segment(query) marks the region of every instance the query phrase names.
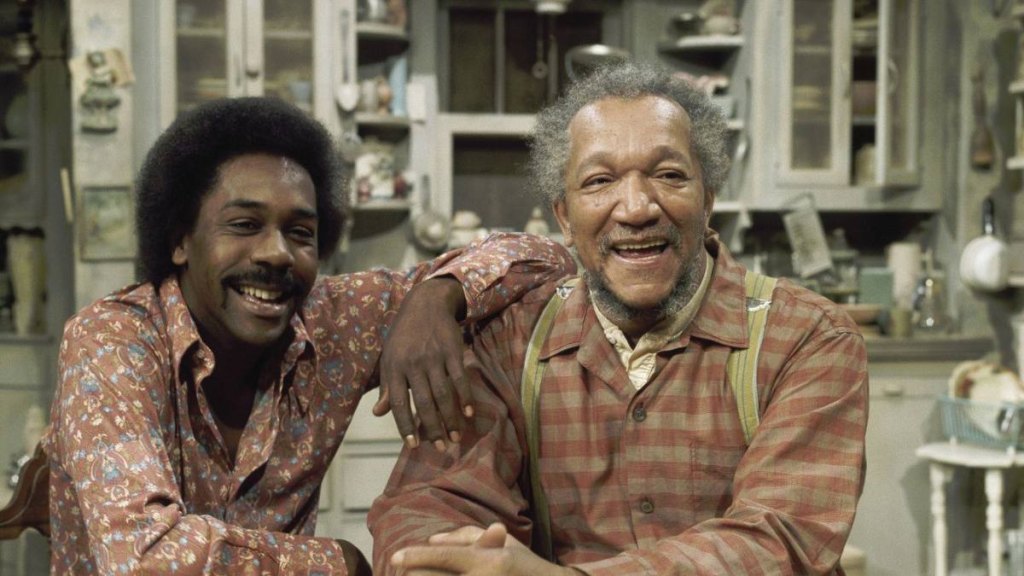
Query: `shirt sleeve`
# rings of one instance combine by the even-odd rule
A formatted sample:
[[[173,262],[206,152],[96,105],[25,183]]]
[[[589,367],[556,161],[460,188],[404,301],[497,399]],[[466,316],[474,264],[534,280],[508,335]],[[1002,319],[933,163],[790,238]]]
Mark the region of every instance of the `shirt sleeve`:
[[[868,390],[866,350],[862,336],[850,329],[828,329],[816,331],[789,356],[775,378],[758,430],[734,474],[732,503],[722,516],[701,522],[675,537],[665,539],[649,550],[632,550],[604,560],[574,566],[592,576],[618,576],[655,573],[792,575],[833,573],[851,529],[864,480]]]
[[[543,284],[576,273],[575,261],[563,246],[541,236],[516,233],[493,233],[481,240],[474,241],[464,250],[451,252],[440,257],[434,264],[437,269],[430,273],[429,277],[450,275],[462,282],[467,302],[467,321],[478,320],[499,312],[531,290]]]
[[[56,523],[53,536],[71,541],[54,544],[55,553],[75,554],[74,539],[87,539],[90,558],[61,558],[62,566],[85,565],[100,574],[152,573],[157,574],[347,574],[341,548],[335,540],[242,528],[214,515],[189,514],[182,493],[190,488],[179,484],[171,460],[180,456],[164,443],[164,427],[175,421],[166,412],[172,408],[155,400],[170,384],[169,375],[155,359],[159,356],[128,322],[114,322],[109,329],[96,330],[87,323],[72,321],[68,325],[60,352],[60,380],[52,411],[52,426],[45,441],[51,461],[51,521]]]

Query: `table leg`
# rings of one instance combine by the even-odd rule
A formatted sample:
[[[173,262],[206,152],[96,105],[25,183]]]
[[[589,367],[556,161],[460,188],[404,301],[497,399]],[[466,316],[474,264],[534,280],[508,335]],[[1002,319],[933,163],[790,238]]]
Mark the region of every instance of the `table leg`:
[[[1001,469],[985,469],[985,491],[987,500],[986,517],[986,527],[988,531],[988,563],[990,576],[1000,576],[1002,567],[1003,545],[1002,541],[1003,513],[1002,501],[1003,491],[1003,475]]]
[[[940,463],[932,462],[930,466],[931,500],[931,508],[933,527],[933,542],[935,558],[935,576],[948,576],[947,558],[948,554],[945,491],[945,485],[951,475],[951,469]]]

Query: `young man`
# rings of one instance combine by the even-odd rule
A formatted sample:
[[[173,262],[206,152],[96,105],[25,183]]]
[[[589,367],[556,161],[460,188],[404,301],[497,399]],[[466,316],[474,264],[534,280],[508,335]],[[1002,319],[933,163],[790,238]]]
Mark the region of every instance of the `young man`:
[[[852,523],[863,480],[867,395],[866,347],[854,323],[828,300],[782,279],[773,290],[756,367],[758,427],[748,444],[726,366],[732,350],[758,346],[748,338],[747,315],[769,304],[747,305],[744,271],[708,227],[715,195],[729,170],[724,120],[703,93],[663,72],[627,63],[589,76],[538,117],[531,167],[583,269],[583,281],[570,290],[548,283],[478,329],[466,362],[478,409],[474,425],[448,454],[405,450],[383,495],[372,506],[369,522],[375,540],[374,564],[378,574],[596,575],[657,574],[823,574],[835,571]],[[542,310],[551,298],[564,299],[538,352],[546,366],[538,385],[538,453],[529,455],[520,387],[529,340]],[[550,516],[550,561],[525,546],[539,528],[537,512]],[[531,505],[529,474],[524,470],[530,455],[536,457],[546,506]]]
[[[60,379],[45,445],[51,466],[52,570],[60,574],[167,573],[184,574],[368,573],[368,564],[351,544],[313,536],[321,482],[362,395],[375,384],[381,343],[388,334],[412,356],[388,376],[395,381],[390,398],[406,440],[415,445],[405,383],[410,383],[429,438],[444,447],[443,430],[458,438],[458,404],[470,404],[464,386],[454,393],[447,388],[461,377],[462,338],[455,317],[479,318],[494,312],[536,284],[564,274],[573,267],[567,252],[522,235],[497,236],[460,254],[452,253],[404,272],[379,271],[318,278],[318,265],[337,245],[345,214],[338,157],[325,129],[296,108],[271,98],[217,100],[182,116],[156,142],[139,174],[137,207],[141,270],[145,280],[91,304],[67,323],[60,353]],[[423,338],[423,326],[430,326],[435,338]]]

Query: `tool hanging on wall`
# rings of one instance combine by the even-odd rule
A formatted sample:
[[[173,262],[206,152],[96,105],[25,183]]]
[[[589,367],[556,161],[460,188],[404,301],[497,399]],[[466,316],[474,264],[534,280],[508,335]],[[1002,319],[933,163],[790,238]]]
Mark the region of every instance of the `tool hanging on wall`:
[[[970,141],[970,161],[972,168],[980,170],[986,170],[991,168],[994,162],[994,140],[986,119],[986,101],[984,91],[984,68],[980,65],[972,77],[973,86],[972,101],[974,125]]]

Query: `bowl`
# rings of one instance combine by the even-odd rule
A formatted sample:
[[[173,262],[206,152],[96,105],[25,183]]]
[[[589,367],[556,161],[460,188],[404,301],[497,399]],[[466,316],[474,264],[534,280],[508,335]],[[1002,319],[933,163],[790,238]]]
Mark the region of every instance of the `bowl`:
[[[876,304],[870,304],[864,303],[862,304],[841,304],[840,306],[858,325],[865,326],[872,325],[877,323],[883,309],[882,305]]]

